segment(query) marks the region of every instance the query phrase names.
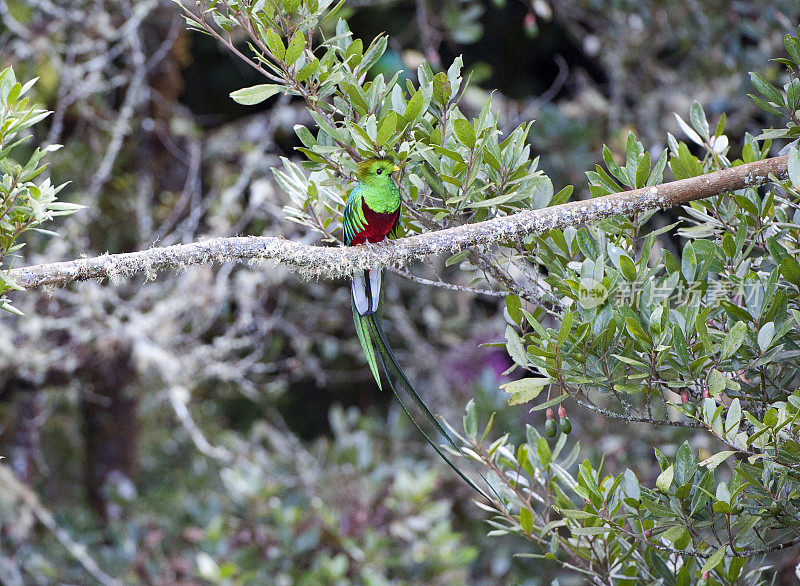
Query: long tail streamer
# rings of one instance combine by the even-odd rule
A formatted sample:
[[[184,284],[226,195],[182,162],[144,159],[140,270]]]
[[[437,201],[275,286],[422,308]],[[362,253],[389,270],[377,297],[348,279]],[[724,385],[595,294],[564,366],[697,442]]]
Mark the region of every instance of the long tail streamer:
[[[426,417],[452,448],[463,457],[475,473],[480,476],[500,503],[505,507],[505,502],[486,478],[475,466],[427,406],[402,369],[390,347],[380,323],[380,313],[374,313],[364,316],[360,315],[353,301],[353,312],[357,333],[373,375],[381,388],[381,379],[378,367],[379,362],[390,388],[406,415],[427,442],[448,465],[452,469],[472,488],[487,500],[492,501],[491,497],[472,482],[447,456],[414,419],[392,382],[389,367],[393,369],[403,382],[401,386],[422,411]]]

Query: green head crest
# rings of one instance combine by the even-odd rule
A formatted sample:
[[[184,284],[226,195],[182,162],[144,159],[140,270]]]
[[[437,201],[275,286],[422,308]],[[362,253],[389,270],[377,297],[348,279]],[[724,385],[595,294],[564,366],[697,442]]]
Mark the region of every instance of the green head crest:
[[[399,166],[391,159],[387,158],[374,158],[365,160],[358,165],[358,177],[361,181],[370,176],[390,176],[392,173],[400,170]]]

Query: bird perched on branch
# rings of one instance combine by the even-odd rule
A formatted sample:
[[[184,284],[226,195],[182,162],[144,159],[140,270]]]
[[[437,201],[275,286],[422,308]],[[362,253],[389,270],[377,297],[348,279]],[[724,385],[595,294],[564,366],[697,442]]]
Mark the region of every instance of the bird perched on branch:
[[[488,500],[493,500],[465,476],[416,422],[395,389],[390,370],[401,380],[408,394],[423,412],[427,418],[453,449],[463,457],[488,485],[499,501],[503,502],[494,489],[478,471],[423,401],[400,366],[388,343],[381,325],[381,289],[383,268],[375,268],[358,272],[353,277],[351,287],[351,299],[356,331],[370,368],[378,386],[382,388],[379,364],[391,389],[406,414],[425,439],[455,472],[475,490]],[[348,196],[345,207],[343,220],[344,240],[348,246],[370,243],[376,244],[384,241],[386,237],[394,238],[398,236],[401,224],[402,204],[400,190],[391,175],[401,170],[390,158],[374,158],[362,162],[358,168],[358,183]]]

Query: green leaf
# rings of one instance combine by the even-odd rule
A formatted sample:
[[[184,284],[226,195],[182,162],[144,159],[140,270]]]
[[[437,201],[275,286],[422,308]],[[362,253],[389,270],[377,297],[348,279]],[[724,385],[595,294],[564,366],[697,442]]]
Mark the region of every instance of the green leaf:
[[[702,107],[698,102],[694,102],[690,111],[690,119],[694,128],[702,137],[707,138],[709,137],[710,133],[709,125]]]
[[[665,470],[661,472],[656,481],[656,488],[662,492],[662,493],[667,494],[670,487],[673,481],[674,474],[674,470],[673,465],[669,465]]]
[[[10,303],[6,301],[1,306],[0,304],[0,309],[4,310],[15,315],[22,316],[26,315],[22,311],[15,307]]]
[[[717,369],[712,369],[712,370],[708,377],[708,388],[711,396],[716,397],[724,390],[727,384],[727,377]]]
[[[738,321],[734,325],[727,334],[722,347],[721,354],[721,358],[725,359],[733,355],[739,348],[742,344],[746,333],[747,327],[744,322]]]
[[[759,97],[754,94],[746,94],[754,101],[758,107],[767,112],[776,116],[780,116],[781,112],[778,108],[774,106],[765,100]],[[782,128],[773,132],[779,133],[779,136],[784,136],[786,132],[786,128]],[[759,136],[759,140],[763,135],[763,134]]]
[[[797,37],[793,37],[788,34],[784,36],[784,45],[787,52],[791,58],[794,63],[800,65],[800,32]]]
[[[285,87],[277,84],[262,84],[240,89],[231,93],[230,97],[236,102],[243,105],[254,105],[260,103],[276,94],[285,92]]]
[[[469,256],[470,252],[469,250],[466,250],[455,254],[448,258],[445,262],[445,266],[451,266],[459,263],[466,259]]]
[[[651,341],[648,334],[637,320],[629,316],[626,320],[626,328],[630,335],[637,339],[645,345],[649,345]]]
[[[780,264],[780,273],[786,280],[796,286],[800,286],[800,266],[794,258],[788,256],[783,258]]]
[[[697,468],[697,463],[693,451],[686,440],[680,447],[676,456],[676,460],[674,465],[675,471],[674,478],[679,487],[691,481]]]
[[[646,186],[653,186],[659,184],[663,181],[663,175],[668,159],[668,149],[664,149],[654,167],[647,181]]]
[[[526,534],[531,534],[533,530],[533,515],[530,509],[526,507],[522,507],[520,510],[519,517],[520,525],[523,530]]]
[[[588,232],[585,228],[580,228],[577,232],[576,237],[579,248],[584,256],[591,259],[597,258],[598,254],[594,241]]]
[[[697,265],[696,255],[693,247],[691,243],[687,243],[684,248],[681,260],[681,271],[688,283],[692,283],[694,280],[696,275]]]
[[[465,414],[463,417],[463,427],[468,438],[475,439],[477,435],[477,419],[476,408],[474,399],[470,399],[465,408]]]
[[[775,326],[774,322],[768,322],[761,327],[757,336],[757,343],[762,353],[766,352],[773,340],[775,332]]]
[[[785,105],[782,93],[776,88],[770,84],[761,76],[758,73],[750,72],[750,77],[752,82],[758,91],[768,100],[780,106],[785,106]]]
[[[514,362],[522,366],[527,366],[528,362],[526,355],[525,350],[519,337],[511,326],[507,326],[505,334],[507,351]]]
[[[582,520],[589,519],[597,519],[597,514],[589,511],[580,510],[568,508],[560,508],[559,511],[563,517],[570,519],[578,519]]]
[[[684,364],[688,364],[691,360],[683,333],[678,325],[673,323],[672,325],[673,345],[676,354]]]
[[[510,395],[508,399],[509,405],[515,405],[527,403],[538,397],[544,387],[551,382],[549,378],[526,378],[500,385],[501,389]]]
[[[570,333],[572,328],[573,318],[573,314],[570,310],[564,317],[559,332],[557,339],[557,347],[562,347],[566,341]]]
[[[348,47],[345,52],[345,59],[350,65],[351,69],[355,69],[360,64],[363,53],[363,41],[360,39],[355,39]]]
[[[276,32],[269,28],[266,33],[266,42],[268,47],[272,53],[278,60],[283,61],[285,57],[286,51],[282,39]]]
[[[359,72],[366,72],[379,60],[386,50],[388,40],[385,35],[379,35],[370,45],[364,55],[359,65]]]
[[[647,182],[650,172],[651,159],[648,153],[645,153],[638,165],[636,172],[636,187],[643,187]]]
[[[724,133],[726,121],[726,115],[724,111],[721,115],[715,130],[714,136],[717,137],[721,136]]]
[[[788,172],[791,183],[796,189],[800,189],[800,154],[795,146],[792,146],[788,154]]]
[[[552,398],[545,402],[535,406],[530,409],[530,412],[540,411],[546,409],[564,401],[570,397],[565,393]]]
[[[702,477],[697,485],[697,489],[692,493],[691,504],[689,509],[690,515],[694,515],[699,510],[705,507],[710,498],[710,492],[713,486],[714,474],[712,471],[707,471]]]
[[[459,141],[468,148],[470,149],[474,148],[476,140],[475,130],[467,120],[460,118],[453,121],[453,125],[455,133]]]
[[[297,11],[301,3],[301,0],[283,0],[282,3],[283,9],[286,13],[290,15]]]
[[[395,131],[397,126],[398,116],[394,111],[389,111],[388,115],[381,121],[377,134],[376,143],[377,141],[378,146],[382,146],[387,143]]]
[[[302,32],[298,30],[291,40],[286,50],[285,57],[285,62],[287,66],[291,66],[297,61],[304,51],[306,44],[306,40]]]
[[[638,501],[641,497],[641,493],[640,484],[634,472],[628,468],[624,471],[624,489],[626,495]]]
[[[567,201],[568,201],[572,194],[575,187],[571,185],[567,185],[554,195],[551,201],[550,205],[553,206],[558,205]]]
[[[721,464],[736,453],[734,450],[724,450],[719,452],[700,462],[700,466],[712,470]]]
[[[404,117],[407,124],[411,124],[417,117],[420,113],[424,104],[424,97],[421,90],[415,93],[406,106]]]
[[[344,129],[334,126],[323,116],[319,113],[312,110],[310,113],[312,117],[320,128],[323,131],[336,140],[343,141],[347,141],[347,134]]]
[[[728,573],[727,577],[730,584],[736,583],[741,571],[747,562],[747,558],[741,557],[735,557],[730,560],[729,566]]]
[[[675,114],[675,117],[681,129],[687,136],[691,141],[699,145],[703,146],[703,140],[692,127],[683,120],[679,115]]]
[[[229,33],[237,24],[235,21],[227,17],[216,11],[212,11],[211,15],[213,19],[218,26],[224,30]]]
[[[704,572],[710,571],[716,568],[724,559],[727,546],[722,546],[713,554],[709,557],[701,569],[701,573]]]
[[[630,257],[623,253],[619,258],[620,268],[623,275],[627,280],[631,282],[635,280],[637,274],[636,267],[634,263]]]
[[[661,534],[661,538],[665,539],[674,544],[676,541],[680,541],[685,535],[687,531],[686,527],[679,525],[673,525]]]
[[[451,85],[445,72],[439,72],[434,76],[433,83],[433,96],[435,101],[441,105],[445,105],[449,99],[452,90]]]
[[[758,210],[754,203],[748,198],[742,195],[735,195],[734,200],[744,211],[754,216],[759,216]]]
[[[313,75],[317,70],[320,64],[319,59],[315,58],[308,63],[297,72],[295,79],[298,83],[304,81]]]
[[[741,421],[741,417],[742,413],[739,399],[737,396],[731,403],[726,416],[725,429],[725,435],[735,435],[739,428]]]
[[[520,323],[523,317],[521,309],[521,303],[520,299],[518,295],[507,295],[506,298],[506,307],[508,314],[512,321],[518,324]]]
[[[543,467],[548,467],[552,460],[552,454],[551,450],[547,441],[544,437],[539,437],[537,441],[537,454],[540,461]]]

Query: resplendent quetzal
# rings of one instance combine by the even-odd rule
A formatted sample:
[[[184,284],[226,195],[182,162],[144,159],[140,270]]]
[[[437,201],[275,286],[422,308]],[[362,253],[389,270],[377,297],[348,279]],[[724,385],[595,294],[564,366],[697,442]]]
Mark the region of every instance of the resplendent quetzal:
[[[501,503],[503,501],[486,479],[476,468],[430,410],[412,385],[397,361],[388,343],[382,328],[380,319],[382,268],[373,268],[353,275],[351,300],[356,330],[369,365],[378,386],[382,389],[379,362],[389,385],[407,416],[428,442],[453,470],[474,489],[488,500],[493,500],[464,475],[415,421],[397,392],[391,378],[390,369],[400,378],[407,392],[437,430],[483,479]],[[343,227],[345,244],[352,246],[367,243],[380,243],[387,237],[394,238],[400,234],[402,205],[400,191],[391,175],[401,169],[390,158],[373,158],[360,163],[358,169],[358,183],[348,196],[344,210]]]

